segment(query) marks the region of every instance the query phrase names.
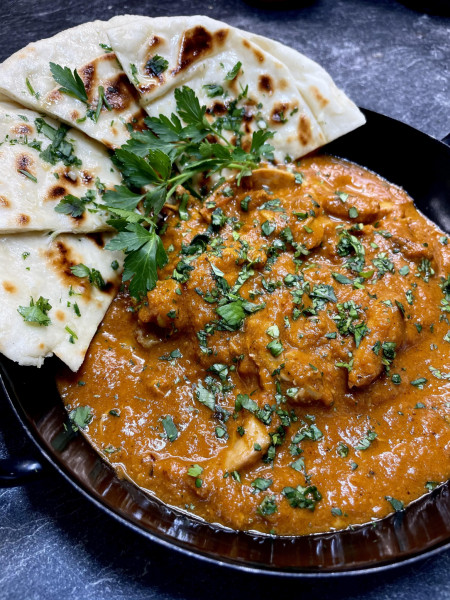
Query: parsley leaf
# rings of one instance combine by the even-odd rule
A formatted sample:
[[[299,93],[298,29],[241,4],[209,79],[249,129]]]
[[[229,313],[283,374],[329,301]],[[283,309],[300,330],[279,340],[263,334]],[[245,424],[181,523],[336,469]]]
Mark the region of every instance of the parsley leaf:
[[[74,218],[78,218],[82,216],[85,211],[85,207],[86,203],[92,201],[92,198],[86,197],[79,198],[73,195],[69,194],[62,199],[54,209],[58,213],[72,216]]]
[[[239,60],[230,71],[226,74],[225,79],[225,80],[230,81],[236,78],[242,66],[242,64]]]
[[[157,54],[148,60],[145,66],[145,70],[147,71],[149,75],[158,76],[166,70],[167,70],[169,64],[168,61],[161,56]]]
[[[168,415],[162,419],[162,424],[169,440],[170,442],[174,442],[177,439],[178,435],[178,431],[173,421],[173,418],[169,415]]]
[[[126,255],[124,263],[123,281],[130,281],[129,289],[132,296],[139,299],[155,287],[157,279],[157,269],[161,268],[167,264],[168,258],[160,237],[155,232],[147,230],[140,223],[129,223],[123,230],[104,247],[108,250],[123,250]]]
[[[47,315],[48,312],[52,307],[47,299],[40,296],[38,300],[35,303],[32,297],[30,299],[30,304],[29,307],[19,306],[17,310],[26,322],[35,323],[41,326],[47,326],[51,324],[51,320]]]
[[[78,431],[78,429],[85,429],[89,425],[93,418],[92,410],[91,407],[86,405],[87,406],[79,406],[73,410],[69,414],[69,418],[72,423],[72,427],[74,431]]]
[[[89,282],[96,287],[101,290],[105,289],[106,285],[104,280],[101,274],[97,269],[93,268],[92,269],[81,263],[80,264],[70,267],[72,273],[76,276],[80,278],[88,278]]]
[[[65,94],[75,98],[88,105],[88,99],[84,83],[75,68],[73,72],[67,67],[62,67],[50,61],[50,69],[54,80],[61,86],[59,91]]]

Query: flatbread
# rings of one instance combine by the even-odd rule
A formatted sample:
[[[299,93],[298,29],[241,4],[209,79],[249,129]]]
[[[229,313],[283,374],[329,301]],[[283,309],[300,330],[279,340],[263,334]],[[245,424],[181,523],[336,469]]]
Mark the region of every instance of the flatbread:
[[[129,140],[128,123],[137,128],[141,127],[144,114],[138,103],[138,96],[120,66],[114,54],[103,49],[100,44],[109,45],[105,30],[105,21],[93,21],[61,32],[51,38],[32,43],[11,56],[0,65],[0,92],[26,106],[59,119],[80,130],[111,148],[116,148]],[[58,91],[60,86],[56,84],[50,70],[49,62],[78,71],[85,85],[90,105],[95,110],[98,102],[99,86],[103,86],[106,98],[113,110],[107,110],[104,105],[96,124],[90,117],[80,121],[86,114],[86,105],[79,100]],[[129,17],[113,17],[110,23],[126,23]]]
[[[311,59],[290,47],[269,38],[240,30],[241,33],[264,50],[285,64],[290,71],[297,87],[302,95],[307,101],[310,108],[317,120],[328,143],[365,123],[365,117],[357,107],[346,95],[343,91],[339,89],[325,69]]]
[[[38,132],[36,119],[41,118],[38,113],[24,108],[12,102],[4,101],[0,98],[0,233],[12,233],[29,231],[76,232],[88,232],[103,231],[111,228],[106,224],[107,214],[102,211],[91,212],[94,208],[91,203],[86,203],[84,213],[77,218],[56,212],[55,208],[65,196],[70,195],[80,198],[95,194],[95,202],[102,204],[102,196],[99,190],[110,189],[121,182],[121,177],[114,167],[105,148],[82,133],[70,128],[63,139],[73,145],[73,154],[82,162],[80,166],[65,164],[60,160],[53,165],[42,157],[42,153],[53,143],[43,132]],[[58,129],[59,124],[47,117],[44,121],[54,129]]]
[[[209,98],[205,86],[212,84],[221,85],[233,98],[248,86],[247,98],[242,101],[246,109],[247,140],[243,143],[244,148],[254,130],[268,128],[276,133],[270,142],[275,148],[275,159],[282,163],[288,155],[292,159],[300,157],[364,123],[364,117],[353,103],[334,86],[330,77],[317,65],[305,57],[300,62],[300,70],[295,70],[291,59],[289,69],[284,63],[284,56],[276,44],[268,46],[273,52],[264,49],[260,38],[204,16],[155,18],[136,16],[127,20],[126,24],[110,24],[107,30],[109,40],[130,80],[134,82],[141,96],[141,103],[150,116],[169,115],[175,111],[174,89],[186,84],[194,90],[201,103],[214,110],[224,98]],[[146,64],[157,54],[169,62],[167,69],[156,75]],[[225,81],[225,77],[239,61],[243,66],[234,80]],[[329,123],[335,113],[340,115],[339,123],[334,127]]]
[[[0,276],[0,352],[22,365],[41,366],[45,358],[55,354],[75,372],[82,363],[90,342],[118,288],[120,281],[120,267],[115,271],[110,264],[115,260],[121,264],[123,253],[104,250],[103,245],[110,236],[106,234],[96,234],[92,237],[63,234],[55,238],[42,234],[31,233],[0,237],[0,262],[2,266]],[[36,303],[41,296],[49,301],[52,308],[47,313],[52,322],[47,326],[26,322],[18,311],[18,306],[29,307],[31,297]],[[84,278],[80,279],[71,273],[70,266],[80,263],[95,268],[101,273],[106,284],[105,290],[101,291]]]

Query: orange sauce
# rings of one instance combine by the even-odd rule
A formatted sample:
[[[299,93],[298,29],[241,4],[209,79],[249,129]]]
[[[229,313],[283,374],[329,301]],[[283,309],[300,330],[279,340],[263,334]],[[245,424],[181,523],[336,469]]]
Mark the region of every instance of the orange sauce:
[[[332,157],[320,156],[302,160],[297,175],[263,168],[241,183],[225,183],[203,206],[192,197],[187,202],[188,220],[181,220],[177,211],[169,210],[163,241],[170,258],[157,285],[139,308],[124,291],[117,296],[96,335],[80,372],[60,377],[59,388],[68,410],[89,405],[93,417],[84,434],[111,464],[137,484],[170,504],[231,528],[298,535],[343,528],[386,516],[427,492],[450,476],[450,317],[448,299],[450,252],[446,236],[418,212],[405,192],[359,166]]]

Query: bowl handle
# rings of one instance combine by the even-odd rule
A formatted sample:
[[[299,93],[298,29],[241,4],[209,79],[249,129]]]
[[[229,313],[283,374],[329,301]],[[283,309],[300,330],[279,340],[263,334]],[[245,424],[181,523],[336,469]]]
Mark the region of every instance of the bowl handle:
[[[41,476],[44,472],[44,466],[39,461],[32,459],[2,459],[0,462],[0,488],[10,487],[22,485]]]

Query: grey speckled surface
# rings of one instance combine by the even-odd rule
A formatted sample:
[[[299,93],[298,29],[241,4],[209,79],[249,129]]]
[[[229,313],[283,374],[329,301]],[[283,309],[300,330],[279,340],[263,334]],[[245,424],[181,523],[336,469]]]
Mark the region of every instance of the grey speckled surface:
[[[0,490],[0,600],[62,599],[129,600],[191,598],[257,598],[282,597],[294,591],[297,598],[389,600],[450,599],[450,551],[413,566],[377,576],[317,584],[282,582],[235,573],[201,563],[142,541],[138,536],[125,530],[83,499],[55,474],[50,473],[42,480],[23,488]],[[260,9],[237,0],[196,1],[175,0],[166,8],[162,2],[121,2],[117,0],[55,0],[42,2],[3,0],[0,5],[0,60],[30,41],[51,35],[64,28],[95,18],[104,18],[127,12],[155,15],[204,13],[290,44],[321,63],[348,94],[359,104],[402,120],[436,137],[443,137],[450,132],[450,19],[416,12],[392,0],[319,0],[296,10]],[[1,398],[0,458],[10,455],[21,457],[30,456],[35,452]]]

